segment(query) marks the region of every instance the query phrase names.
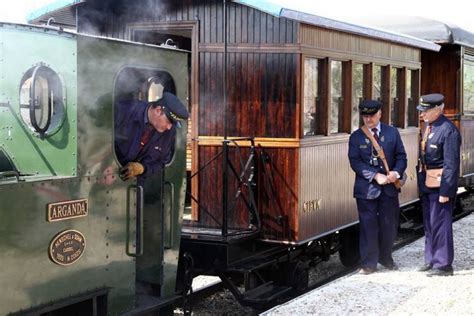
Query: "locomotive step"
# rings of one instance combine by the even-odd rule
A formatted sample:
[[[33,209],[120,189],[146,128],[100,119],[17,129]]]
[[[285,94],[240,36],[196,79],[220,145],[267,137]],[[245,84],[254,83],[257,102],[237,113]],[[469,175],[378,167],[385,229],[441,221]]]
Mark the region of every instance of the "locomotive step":
[[[273,282],[268,282],[259,286],[244,293],[242,301],[246,304],[252,305],[269,303],[270,302],[289,293],[292,289],[291,287],[274,285]]]

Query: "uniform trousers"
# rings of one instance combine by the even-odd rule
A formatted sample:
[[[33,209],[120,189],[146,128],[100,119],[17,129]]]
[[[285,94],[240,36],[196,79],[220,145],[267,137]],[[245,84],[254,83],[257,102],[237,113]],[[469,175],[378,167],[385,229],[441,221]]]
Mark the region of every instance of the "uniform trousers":
[[[399,203],[398,196],[391,196],[385,195],[383,188],[380,196],[375,199],[356,199],[357,203],[359,217],[360,231],[360,235],[359,246],[361,258],[361,266],[365,268],[376,268],[378,262],[385,265],[393,263],[392,252],[392,248],[396,237],[398,225],[399,213]]]
[[[439,203],[439,193],[431,193],[422,195],[423,220],[425,235],[425,263],[433,265],[434,268],[442,269],[451,267],[454,256],[453,240],[452,221],[452,215],[455,201],[451,199],[445,203]]]

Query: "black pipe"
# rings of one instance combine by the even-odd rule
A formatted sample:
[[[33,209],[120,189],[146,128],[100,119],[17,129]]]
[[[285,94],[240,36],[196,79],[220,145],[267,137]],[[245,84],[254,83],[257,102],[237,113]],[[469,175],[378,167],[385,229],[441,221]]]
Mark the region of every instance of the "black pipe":
[[[224,130],[223,153],[223,206],[222,229],[222,236],[226,237],[228,234],[228,191],[228,152],[227,129],[227,5],[226,0],[223,0],[224,30],[224,50],[223,85],[223,94],[224,116]]]

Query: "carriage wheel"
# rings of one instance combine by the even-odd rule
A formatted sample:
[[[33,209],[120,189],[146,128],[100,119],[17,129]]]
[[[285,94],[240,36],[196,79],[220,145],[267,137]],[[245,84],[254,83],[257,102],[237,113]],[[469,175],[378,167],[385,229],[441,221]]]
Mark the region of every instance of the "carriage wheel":
[[[347,267],[351,267],[356,265],[360,262],[359,243],[359,225],[355,225],[341,230],[339,233],[341,247],[339,251],[339,257],[342,264]]]

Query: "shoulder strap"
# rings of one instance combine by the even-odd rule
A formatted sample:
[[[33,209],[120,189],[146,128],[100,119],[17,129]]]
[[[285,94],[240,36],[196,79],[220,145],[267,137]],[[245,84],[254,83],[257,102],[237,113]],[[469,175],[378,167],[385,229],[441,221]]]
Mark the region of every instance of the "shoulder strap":
[[[389,170],[385,155],[383,150],[371,133],[366,125],[363,125],[361,128],[364,133],[369,139],[377,152],[384,165],[384,167],[387,173],[388,174],[390,170]]]

